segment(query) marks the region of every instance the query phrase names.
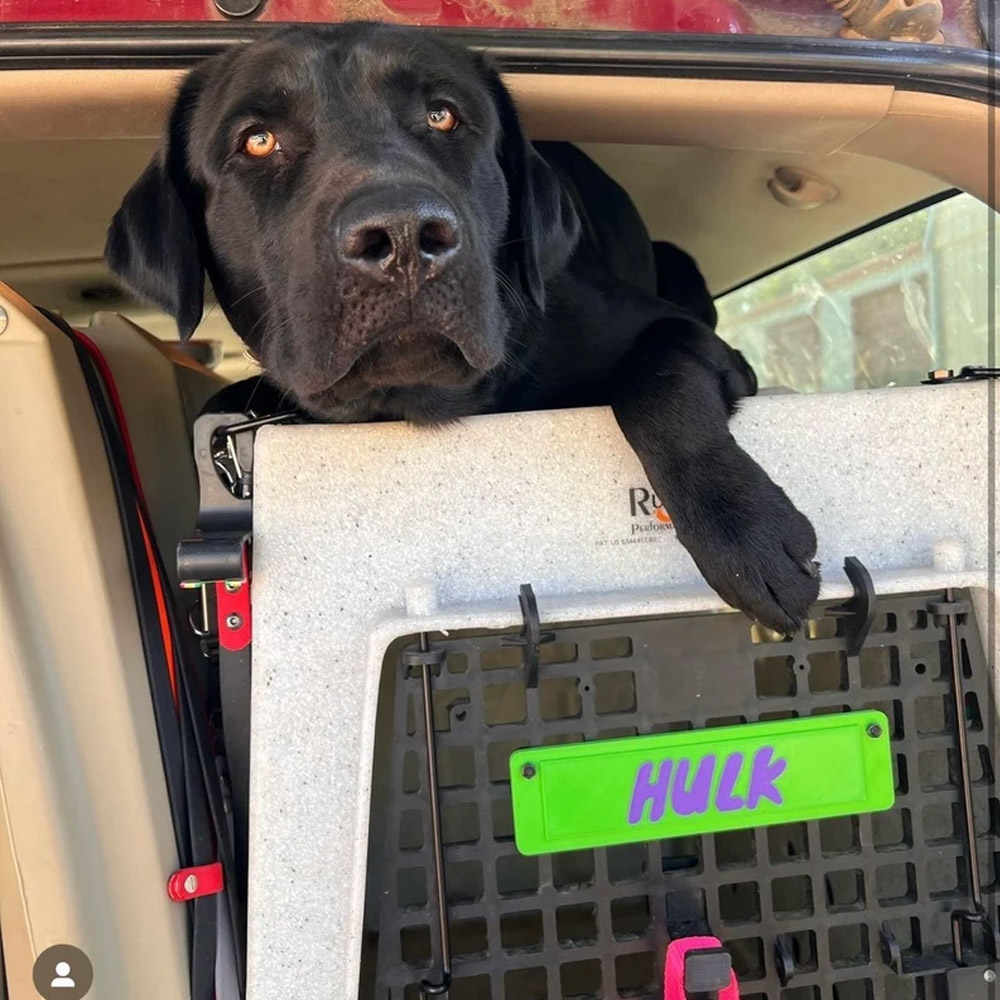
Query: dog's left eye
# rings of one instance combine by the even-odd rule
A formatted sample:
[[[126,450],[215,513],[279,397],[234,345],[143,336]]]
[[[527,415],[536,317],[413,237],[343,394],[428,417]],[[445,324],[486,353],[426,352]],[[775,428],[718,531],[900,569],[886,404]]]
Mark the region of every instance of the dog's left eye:
[[[441,104],[428,107],[427,119],[427,123],[430,128],[442,132],[452,132],[459,124],[459,120],[456,114],[448,106]]]
[[[243,148],[248,155],[257,158],[267,157],[281,148],[276,137],[272,132],[265,130],[261,130],[253,132],[246,136]]]

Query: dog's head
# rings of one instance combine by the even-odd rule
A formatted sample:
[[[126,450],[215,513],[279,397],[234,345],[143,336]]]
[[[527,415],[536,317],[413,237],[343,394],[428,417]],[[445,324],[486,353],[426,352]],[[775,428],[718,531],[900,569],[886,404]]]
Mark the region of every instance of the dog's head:
[[[477,54],[418,30],[371,24],[352,24],[323,28],[283,30],[260,42],[232,49],[197,66],[180,88],[161,151],[128,193],[109,230],[107,262],[129,288],[173,315],[183,338],[200,322],[206,271],[228,320],[282,390],[319,418],[356,420],[382,416],[432,420],[474,410],[476,395],[522,350],[521,338],[511,336],[512,318],[543,307],[545,281],[565,265],[580,228],[574,211],[553,173],[524,138],[510,97],[495,72]]]

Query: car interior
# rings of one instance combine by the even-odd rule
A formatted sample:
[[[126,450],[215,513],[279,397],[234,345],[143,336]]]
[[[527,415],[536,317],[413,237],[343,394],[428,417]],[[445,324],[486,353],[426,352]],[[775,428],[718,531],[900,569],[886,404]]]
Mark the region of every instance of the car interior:
[[[809,252],[923,200],[953,189],[985,192],[985,164],[971,153],[983,141],[978,109],[951,98],[895,92],[890,87],[679,80],[593,80],[584,88],[576,78],[524,76],[510,80],[531,135],[577,142],[633,197],[654,240],[670,240],[695,256],[714,294],[720,295]],[[100,71],[91,72],[41,71],[13,74],[5,90],[5,115],[15,143],[2,163],[4,190],[9,192],[6,249],[0,258],[4,281],[30,299],[60,312],[73,324],[87,323],[98,312],[118,312],[163,341],[176,337],[169,320],[123,294],[100,261],[107,224],[122,194],[156,150],[164,111],[179,77],[170,71]],[[206,356],[224,378],[246,377],[252,365],[217,310],[207,308],[198,339],[219,342]],[[782,202],[781,172],[792,187],[810,182],[821,189],[819,207],[795,191]],[[955,140],[970,149],[968,161],[955,155]],[[927,140],[916,144],[912,127],[917,121]]]
[[[35,938],[88,939],[101,964],[100,998],[187,996],[189,956],[184,914],[164,895],[162,874],[177,863],[139,631],[127,581],[130,566],[98,424],[73,345],[55,321],[60,317],[95,343],[113,377],[163,564],[183,615],[198,616],[197,595],[179,588],[175,552],[191,532],[200,501],[191,430],[204,404],[220,387],[258,371],[211,298],[194,340],[181,345],[171,320],[118,287],[101,260],[105,229],[122,196],[155,151],[180,72],[174,69],[98,68],[0,71],[0,115],[5,139],[0,164],[0,470],[17,470],[15,481],[0,489],[0,691],[21,725],[0,728],[0,923],[7,994],[17,1000],[31,993]],[[675,242],[696,257],[719,304],[722,334],[749,355],[767,392],[855,391],[917,383],[931,371],[987,363],[987,243],[1000,167],[988,148],[1000,135],[986,103],[881,84],[511,72],[505,76],[532,138],[576,142],[631,194],[654,240]],[[856,330],[853,349],[834,345],[825,309]]]

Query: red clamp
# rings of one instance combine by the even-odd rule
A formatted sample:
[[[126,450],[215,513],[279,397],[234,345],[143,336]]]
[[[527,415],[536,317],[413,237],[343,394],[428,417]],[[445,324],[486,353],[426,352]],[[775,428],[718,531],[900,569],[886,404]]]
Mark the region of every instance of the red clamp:
[[[700,993],[714,992],[720,1000],[739,1000],[739,990],[736,977],[731,967],[731,961],[718,939],[708,936],[680,938],[670,943],[667,950],[664,984],[664,1000],[688,1000],[690,991]],[[689,964],[694,959],[702,965],[700,969],[689,968]],[[696,983],[692,991],[691,985]]]
[[[167,883],[167,892],[170,899],[176,902],[184,902],[223,891],[224,885],[223,869],[221,863],[217,862],[211,864],[181,869],[171,875]]]
[[[252,633],[249,555],[248,548],[244,543],[242,551],[242,580],[215,581],[218,633],[220,646],[227,651],[236,652],[243,650],[251,643]]]

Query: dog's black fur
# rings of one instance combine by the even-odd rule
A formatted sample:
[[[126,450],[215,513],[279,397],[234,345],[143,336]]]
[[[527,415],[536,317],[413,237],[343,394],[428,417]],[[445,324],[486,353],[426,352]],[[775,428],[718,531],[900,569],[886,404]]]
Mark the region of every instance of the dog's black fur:
[[[190,336],[201,318],[205,272],[231,325],[259,358],[270,381],[316,419],[343,422],[401,419],[424,425],[484,412],[609,404],[704,577],[726,601],[780,632],[796,628],[818,595],[815,534],[809,522],[731,436],[727,424],[739,398],[756,391],[755,375],[740,355],[714,334],[715,308],[693,260],[670,245],[653,245],[628,195],[574,146],[527,142],[510,97],[495,71],[479,55],[415,29],[361,23],[319,28],[292,28],[208,60],[186,77],[173,110],[163,149],[127,195],[109,230],[106,259],[125,284],[175,317],[182,337]],[[256,159],[243,151],[247,137],[265,130],[277,137],[278,149]],[[458,118],[452,132],[430,127],[428,111]]]

